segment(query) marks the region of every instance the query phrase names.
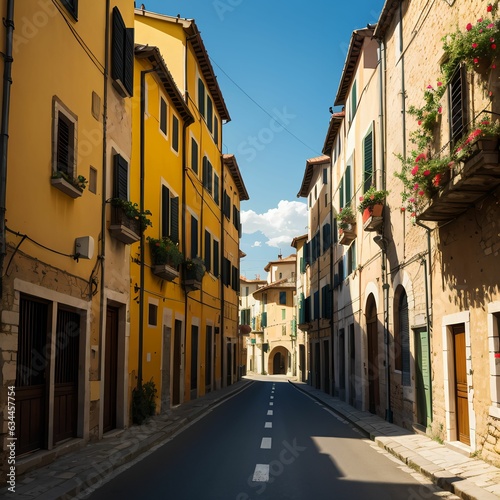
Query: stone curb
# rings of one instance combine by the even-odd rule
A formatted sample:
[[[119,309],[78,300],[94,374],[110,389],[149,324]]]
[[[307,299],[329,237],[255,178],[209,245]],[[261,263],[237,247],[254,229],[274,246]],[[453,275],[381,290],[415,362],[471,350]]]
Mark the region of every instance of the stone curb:
[[[358,421],[354,421],[349,414],[330,404],[324,399],[311,393],[299,385],[289,381],[295,388],[324,405],[328,407],[355,427],[377,444],[377,445],[393,455],[409,467],[425,476],[442,489],[448,491],[465,500],[498,500],[499,497],[478,486],[471,481],[454,474],[442,467],[436,465],[409,448],[396,441],[390,436],[381,435],[380,431],[368,430]],[[369,423],[369,427],[373,428]]]

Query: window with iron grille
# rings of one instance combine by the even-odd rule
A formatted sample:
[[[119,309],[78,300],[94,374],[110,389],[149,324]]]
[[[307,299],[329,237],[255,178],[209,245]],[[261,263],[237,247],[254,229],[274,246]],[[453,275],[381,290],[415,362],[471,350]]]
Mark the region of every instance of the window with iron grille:
[[[76,178],[76,160],[77,156],[76,152],[77,136],[77,117],[66,108],[58,98],[54,97],[53,102],[54,110],[53,137],[54,135],[53,146],[53,164],[52,166],[53,174],[61,173],[70,178]]]
[[[466,115],[466,87],[465,70],[463,66],[458,66],[451,78],[448,89],[450,117],[449,116],[450,128],[450,137],[453,145],[463,136],[466,125],[467,118]]]

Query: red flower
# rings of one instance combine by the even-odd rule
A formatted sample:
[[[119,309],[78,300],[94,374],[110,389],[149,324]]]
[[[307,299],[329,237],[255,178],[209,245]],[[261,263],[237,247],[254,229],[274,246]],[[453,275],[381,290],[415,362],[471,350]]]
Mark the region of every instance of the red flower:
[[[442,86],[442,82],[440,81],[438,81],[437,84],[438,87]]]
[[[476,21],[479,23],[483,21],[483,18],[480,18]]]
[[[496,42],[495,41],[493,37],[490,37],[490,42],[492,43]]]
[[[438,113],[441,114],[442,112],[442,106],[439,106],[438,109]]]
[[[375,199],[375,195],[373,193],[370,197],[371,200],[374,200]]]
[[[475,63],[473,64],[479,64],[479,58],[474,58],[473,62]]]
[[[473,44],[472,42],[472,48],[476,49],[478,46],[478,44],[474,42]]]
[[[425,153],[421,153],[416,157],[415,162],[418,163],[421,159],[426,160],[426,155]]]
[[[433,89],[432,85],[429,84],[427,87],[427,89],[431,89],[432,90]]]
[[[494,28],[494,23],[491,23],[487,25],[487,28],[490,29]]]
[[[487,7],[487,12],[491,12],[492,10],[492,6],[490,3]]]
[[[412,212],[411,215],[411,217],[416,217],[416,212]]]
[[[422,120],[418,120],[418,125],[420,126],[422,124]]]
[[[433,180],[433,185],[437,187],[440,184],[441,180],[441,174],[436,174],[436,175]]]
[[[491,44],[491,49],[495,50],[496,48],[496,44],[492,43],[494,44]]]
[[[415,183],[414,188],[415,191],[418,191],[419,187],[419,184],[417,183]]]
[[[411,170],[411,174],[415,176],[418,172],[419,167],[417,166],[419,165],[415,165],[413,169]]]
[[[492,69],[496,69],[496,65],[494,62],[491,66]]]
[[[424,171],[423,174],[425,176],[426,176],[430,175],[431,171],[430,173],[430,169],[429,171],[428,169]]]
[[[421,196],[424,196],[425,192],[422,190],[421,190],[417,193]]]
[[[404,206],[403,206],[400,208],[401,212],[405,212],[405,210],[406,210]]]
[[[472,24],[470,23],[468,23],[466,27],[466,30],[469,31],[472,29]]]

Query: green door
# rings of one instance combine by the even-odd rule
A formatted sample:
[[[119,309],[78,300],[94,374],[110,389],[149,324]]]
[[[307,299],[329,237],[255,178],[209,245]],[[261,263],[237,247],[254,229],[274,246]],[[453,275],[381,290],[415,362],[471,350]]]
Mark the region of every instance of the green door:
[[[432,419],[431,396],[430,360],[429,353],[429,336],[427,331],[423,330],[415,330],[415,337],[416,363],[415,369],[416,381],[417,416],[418,424],[427,427],[431,426]]]

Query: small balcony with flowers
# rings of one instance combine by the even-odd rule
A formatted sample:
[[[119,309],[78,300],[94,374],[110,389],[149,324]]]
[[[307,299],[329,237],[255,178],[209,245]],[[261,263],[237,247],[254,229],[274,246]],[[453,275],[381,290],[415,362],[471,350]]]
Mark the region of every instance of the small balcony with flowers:
[[[184,258],[178,247],[178,244],[167,237],[155,238],[148,237],[147,240],[149,244],[152,264],[151,268],[153,273],[160,278],[167,281],[173,281],[179,277],[179,266],[184,260]]]
[[[350,205],[346,205],[338,212],[337,216],[338,240],[339,244],[347,246],[351,244],[351,242],[355,240],[356,236],[356,216]]]
[[[186,293],[197,290],[201,289],[203,277],[206,271],[206,267],[204,262],[200,257],[195,257],[191,259],[187,259],[182,262],[182,283]]]
[[[382,227],[384,211],[385,201],[389,191],[376,189],[376,187],[372,185],[363,195],[359,197],[358,210],[362,215],[363,230],[370,232],[378,231]]]
[[[445,62],[435,85],[429,84],[425,90],[422,107],[410,106],[407,112],[417,120],[418,127],[410,136],[411,142],[417,147],[405,158],[399,156],[403,168],[395,175],[403,182],[402,209],[410,213],[412,220],[444,222],[454,219],[475,205],[489,193],[500,186],[499,142],[500,134],[500,122],[497,114],[486,108],[460,127],[454,122],[465,123],[465,112],[458,121],[455,109],[463,109],[464,103],[462,95],[452,89],[457,88],[456,79],[461,77],[464,82],[466,73],[475,86],[470,91],[493,99],[493,87],[489,88],[492,81],[498,80],[497,67],[497,49],[495,40],[500,39],[500,21],[494,21],[488,17],[496,18],[498,2],[487,5],[485,16],[473,24],[467,22],[465,29],[446,35],[443,39]],[[437,149],[436,137],[443,135],[440,126],[442,110],[448,101],[450,107],[451,141],[443,147]],[[443,99],[448,89],[448,100]]]

